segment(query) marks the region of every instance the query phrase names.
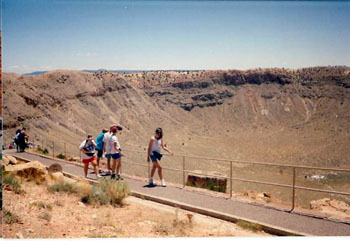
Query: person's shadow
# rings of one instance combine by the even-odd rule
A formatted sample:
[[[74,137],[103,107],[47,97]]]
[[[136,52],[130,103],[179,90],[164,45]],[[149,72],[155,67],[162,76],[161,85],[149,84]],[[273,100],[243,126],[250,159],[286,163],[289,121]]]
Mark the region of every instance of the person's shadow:
[[[142,186],[145,188],[152,188],[157,187],[156,183],[155,185],[153,184],[149,184]]]

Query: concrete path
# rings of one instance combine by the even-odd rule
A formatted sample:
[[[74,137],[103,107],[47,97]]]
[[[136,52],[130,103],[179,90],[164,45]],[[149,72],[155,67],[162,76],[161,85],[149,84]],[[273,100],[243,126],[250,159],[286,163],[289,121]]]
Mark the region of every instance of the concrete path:
[[[276,233],[290,235],[333,236],[350,236],[350,225],[345,223],[338,222],[306,216],[294,213],[290,213],[256,205],[237,201],[221,197],[216,197],[173,186],[163,187],[159,186],[151,188],[146,186],[146,182],[129,178],[125,178],[129,185],[131,190],[140,196],[149,197],[148,199],[157,201],[178,206],[182,208],[210,215],[228,220],[235,221],[240,219],[254,222],[262,225],[268,230],[276,231]],[[7,150],[3,152],[19,158],[24,158],[31,161],[36,160],[48,166],[54,163],[58,163],[62,165],[64,172],[74,175],[79,176],[83,175],[82,167],[76,164],[69,162],[57,160],[47,157],[39,156],[32,153],[17,153],[11,150]]]

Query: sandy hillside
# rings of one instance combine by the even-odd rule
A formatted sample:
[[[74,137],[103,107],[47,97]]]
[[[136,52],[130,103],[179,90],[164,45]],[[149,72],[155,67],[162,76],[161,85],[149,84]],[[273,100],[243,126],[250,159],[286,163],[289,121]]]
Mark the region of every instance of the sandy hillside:
[[[73,71],[58,70],[35,76],[27,76],[7,73],[3,74],[4,92],[4,139],[6,147],[12,139],[16,129],[22,125],[26,126],[33,142],[44,143],[51,153],[54,140],[56,153],[63,151],[65,141],[67,152],[71,155],[78,155],[77,147],[88,132],[96,136],[102,128],[114,123],[119,123],[126,127],[120,136],[122,146],[127,149],[138,149],[143,150],[156,127],[162,126],[165,132],[165,139],[169,146],[175,153],[254,161],[330,166],[349,167],[350,121],[349,105],[350,97],[350,72],[348,67],[316,67],[296,70],[278,69],[257,69],[245,71],[164,71],[124,74],[108,72],[88,73]]]
[[[244,229],[234,224],[162,205],[132,197],[127,198],[125,206],[121,207],[104,206],[94,207],[80,202],[80,197],[75,194],[58,193],[54,194],[47,191],[47,187],[44,184],[38,185],[32,182],[26,182],[21,185],[26,194],[16,194],[11,191],[4,191],[4,208],[19,217],[19,221],[12,224],[6,224],[4,218],[3,229],[3,238],[95,238],[118,237],[190,237],[213,236],[217,237],[221,236],[271,236],[261,231],[255,232],[248,229]],[[190,223],[188,215],[192,215]]]

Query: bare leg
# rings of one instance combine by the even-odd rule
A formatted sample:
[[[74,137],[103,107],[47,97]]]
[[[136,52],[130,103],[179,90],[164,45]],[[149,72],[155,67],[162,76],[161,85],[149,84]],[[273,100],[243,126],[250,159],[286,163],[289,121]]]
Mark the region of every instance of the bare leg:
[[[162,168],[159,162],[157,162],[159,161],[155,162],[157,166],[158,170],[158,174],[161,181],[163,179],[162,172]]]
[[[155,163],[157,162],[154,162],[152,167],[151,174],[151,178],[153,178],[156,168],[156,164]]]
[[[112,158],[112,174],[115,174],[116,172],[116,162],[117,160]]]
[[[94,161],[92,161],[91,164],[92,164],[96,175],[98,175],[98,166],[96,162]]]
[[[84,173],[86,177],[88,173],[88,166],[89,164],[88,163],[84,163]]]
[[[116,171],[117,174],[120,174],[121,164],[121,158],[120,158],[116,160],[117,164]]]

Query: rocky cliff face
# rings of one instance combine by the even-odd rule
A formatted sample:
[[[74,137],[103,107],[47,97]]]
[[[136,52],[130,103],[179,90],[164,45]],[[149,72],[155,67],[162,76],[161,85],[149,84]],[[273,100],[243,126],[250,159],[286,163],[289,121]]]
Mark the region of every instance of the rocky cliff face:
[[[4,117],[5,143],[9,143],[16,128],[22,125],[27,126],[32,137],[36,136],[37,142],[41,139],[64,141],[71,144],[73,152],[79,153],[75,148],[88,133],[98,134],[101,129],[113,123],[119,123],[127,127],[121,138],[124,143],[143,148],[156,127],[161,126],[167,131],[168,142],[179,152],[201,154],[205,150],[213,156],[231,156],[253,160],[261,160],[261,156],[270,161],[288,160],[292,162],[307,157],[311,160],[323,158],[323,163],[345,160],[350,155],[348,151],[350,124],[349,102],[350,96],[350,67],[322,67],[296,70],[272,69],[260,69],[244,71],[164,71],[129,74],[103,73],[86,73],[75,71],[55,71],[36,76],[26,76],[4,73]]]

